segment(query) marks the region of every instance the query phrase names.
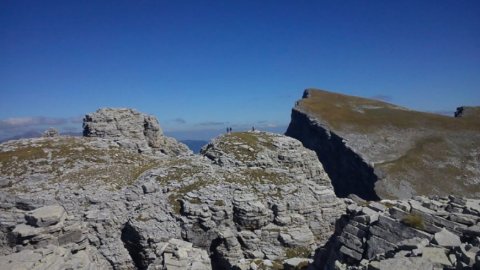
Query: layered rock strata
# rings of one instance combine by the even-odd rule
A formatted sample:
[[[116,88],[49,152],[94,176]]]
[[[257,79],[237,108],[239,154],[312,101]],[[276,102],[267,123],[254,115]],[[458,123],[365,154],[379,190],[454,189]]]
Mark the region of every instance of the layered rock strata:
[[[315,247],[326,243],[333,231],[336,219],[344,212],[345,204],[336,198],[329,179],[313,151],[304,148],[299,141],[285,136],[259,132],[238,132],[220,136],[204,148],[201,155],[178,154],[157,154],[154,146],[145,151],[127,147],[122,142],[131,140],[148,142],[149,137],[142,133],[128,132],[129,128],[119,127],[117,131],[111,131],[93,117],[87,129],[98,137],[75,138],[63,136],[12,141],[0,145],[1,174],[0,207],[0,264],[1,268],[38,269],[225,269],[233,268],[250,269],[281,267],[292,269],[309,265]]]
[[[332,181],[337,195],[343,197],[354,194],[369,200],[395,198],[409,198],[416,195],[446,195],[451,194],[480,198],[480,123],[475,115],[478,108],[464,108],[465,113],[458,113],[459,117],[455,118],[437,114],[414,111],[381,101],[339,94],[321,90],[307,89],[292,111],[292,118],[286,134],[300,140],[304,146],[315,151]]]
[[[157,119],[153,116],[144,114],[132,109],[128,109],[102,108],[93,113],[85,115],[83,122],[83,135],[86,137],[96,137],[112,139],[121,146],[125,148],[134,150],[140,153],[155,154],[163,153],[169,155],[189,154],[191,152],[186,145],[178,142],[172,138],[164,136],[161,128]]]
[[[346,214],[337,223],[337,229],[327,245],[317,250],[315,261],[316,269],[478,269],[480,265],[480,200],[470,199],[450,196],[448,197],[417,197],[407,200],[391,200],[378,202],[354,201],[346,198],[348,205]]]

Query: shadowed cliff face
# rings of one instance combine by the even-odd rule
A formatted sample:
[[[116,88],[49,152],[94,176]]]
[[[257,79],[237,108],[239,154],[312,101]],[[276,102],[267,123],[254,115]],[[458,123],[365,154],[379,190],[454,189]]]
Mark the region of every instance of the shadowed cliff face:
[[[356,194],[363,198],[406,198],[416,195],[435,195],[456,194],[480,197],[480,123],[476,117],[457,118],[414,111],[391,104],[379,101],[333,93],[321,90],[307,89],[303,97],[293,109],[291,122],[286,134],[300,140],[308,148],[315,150],[331,179],[337,196]]]
[[[325,169],[331,179],[336,195],[340,197],[345,197],[351,194],[355,194],[366,200],[378,200],[379,198],[375,192],[373,184],[377,181],[377,177],[374,173],[373,168],[366,163],[359,155],[345,145],[342,138],[326,129],[310,118],[305,114],[294,109],[292,112],[292,120],[287,130],[286,135],[293,137],[303,142],[304,146],[313,150],[317,153],[318,157]]]

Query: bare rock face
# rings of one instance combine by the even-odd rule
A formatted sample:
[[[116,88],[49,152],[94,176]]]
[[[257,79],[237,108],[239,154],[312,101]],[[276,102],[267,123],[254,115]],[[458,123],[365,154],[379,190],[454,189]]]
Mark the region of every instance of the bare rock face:
[[[85,115],[83,125],[83,135],[86,137],[94,137],[109,138],[114,140],[123,147],[137,151],[141,153],[162,153],[171,155],[190,154],[188,147],[171,138],[163,136],[162,130],[157,119],[153,116],[144,114],[132,109],[125,109],[103,108],[93,113]]]
[[[85,130],[89,137],[48,137],[10,141],[0,145],[0,269],[173,269],[209,270],[230,269],[256,270],[261,269],[370,269],[425,269],[440,268],[453,269],[478,268],[480,256],[480,201],[458,197],[418,197],[408,200],[368,202],[356,197],[341,200],[335,196],[330,178],[314,151],[305,148],[300,141],[283,135],[261,132],[235,132],[219,136],[203,148],[200,155],[185,154],[174,140],[163,136],[155,119],[131,110],[104,109],[85,118]],[[344,159],[347,163],[355,160],[353,155]],[[333,149],[321,148],[329,154]],[[343,143],[337,135],[336,142]]]
[[[478,225],[480,218],[480,200],[463,198],[451,196],[447,197],[417,197],[407,200],[385,200],[380,202],[354,201],[346,199],[348,205],[345,215],[337,221],[336,231],[326,246],[317,250],[314,264],[317,269],[391,269],[478,269],[480,265],[480,231]]]
[[[311,262],[312,252],[327,242],[334,230],[335,221],[345,210],[345,204],[335,196],[330,180],[314,152],[303,147],[299,141],[282,135],[262,132],[236,132],[219,136],[204,148],[201,155],[153,155],[149,152],[139,153],[123,146],[118,142],[149,141],[143,132],[130,131],[128,126],[115,129],[95,128],[95,134],[111,134],[103,137],[61,137],[27,139],[0,144],[0,173],[5,182],[0,189],[0,268],[52,269],[231,269],[300,268]],[[112,126],[109,121],[93,122],[96,117],[91,117],[93,126]],[[121,119],[131,121],[131,112],[124,112],[129,116]]]
[[[43,227],[56,224],[60,221],[65,214],[63,207],[58,205],[54,205],[52,206],[46,206],[36,209],[25,216],[26,219],[29,224],[38,227]]]
[[[291,121],[286,134],[301,141],[304,146],[315,151],[332,181],[336,194],[341,198],[353,193],[365,199],[374,200],[381,198],[409,198],[416,195],[445,195],[452,194],[480,198],[480,125],[478,107],[464,107],[457,111],[457,118],[430,113],[415,111],[377,100],[345,95],[316,89],[306,89],[302,99],[298,101],[292,111]]]

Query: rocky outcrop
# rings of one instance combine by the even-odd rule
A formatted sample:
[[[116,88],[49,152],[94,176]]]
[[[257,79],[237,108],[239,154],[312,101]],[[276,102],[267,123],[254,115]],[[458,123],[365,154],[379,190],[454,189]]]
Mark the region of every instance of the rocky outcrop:
[[[42,135],[42,137],[55,137],[59,136],[59,133],[57,129],[53,128],[48,128],[50,129],[45,130]]]
[[[326,243],[333,232],[336,219],[344,212],[345,204],[336,198],[328,176],[313,151],[304,148],[298,140],[281,135],[259,132],[236,132],[220,136],[204,148],[201,155],[153,155],[147,152],[139,153],[123,147],[117,143],[126,135],[119,135],[118,140],[110,137],[63,137],[28,139],[0,144],[1,176],[4,180],[0,192],[0,265],[40,269],[50,268],[93,269],[225,269],[237,267],[243,269],[282,267],[289,269],[305,267],[311,260],[312,251],[318,246]]]
[[[351,194],[355,194],[366,200],[378,200],[379,198],[374,189],[375,183],[378,179],[373,167],[350,147],[346,143],[344,139],[320,123],[319,121],[298,109],[294,108],[291,116],[292,120],[286,132],[287,135],[300,140],[304,146],[315,151],[332,181],[335,192],[339,197],[345,197]]]
[[[104,110],[86,117],[85,124],[88,137],[68,137],[62,136],[10,141],[0,145],[0,268],[13,269],[211,269],[339,269],[427,269],[436,268],[455,269],[479,267],[480,249],[480,201],[458,197],[417,197],[407,200],[365,201],[355,195],[341,200],[333,192],[357,193],[368,199],[376,199],[377,183],[372,180],[377,168],[357,154],[357,149],[327,126],[301,110],[297,110],[299,119],[305,118],[290,125],[289,133],[321,135],[312,140],[316,153],[304,147],[301,142],[291,137],[263,132],[235,132],[219,136],[203,148],[200,155],[192,155],[163,135],[155,119],[131,110]],[[325,161],[325,170],[317,157]],[[335,179],[333,187],[328,173]]]
[[[306,147],[315,151],[330,177],[337,195],[343,197],[353,193],[365,199],[392,198],[409,198],[416,195],[443,195],[454,194],[463,196],[480,197],[480,164],[479,160],[480,146],[480,123],[470,117],[455,118],[436,114],[418,112],[380,101],[344,95],[321,90],[307,89],[292,111],[292,118],[286,134],[300,140]]]
[[[56,204],[43,206],[30,210],[24,210],[21,206],[21,199],[2,194],[0,205],[2,212],[0,220],[1,237],[5,240],[0,250],[4,256],[0,256],[0,269],[104,269],[109,267],[108,263],[95,247],[91,246],[88,241],[88,231],[87,226],[84,222],[80,222],[69,217],[63,207]],[[38,207],[36,203],[30,202],[30,208]]]
[[[94,113],[88,114],[84,117],[83,124],[83,135],[86,137],[96,137],[113,139],[121,146],[125,148],[134,150],[140,153],[156,154],[161,153],[171,155],[190,154],[191,152],[186,145],[178,142],[175,139],[163,136],[163,134],[157,119],[153,116],[144,114],[132,109],[123,109],[103,108],[98,110]]]
[[[377,202],[355,201],[347,199],[347,213],[338,221],[336,233],[325,247],[318,250],[315,259],[315,265],[317,269],[432,269],[436,268],[445,269],[477,269],[480,265],[480,233],[479,229],[480,215],[480,200],[458,198],[453,196],[438,198],[417,197],[409,200],[393,200]]]
[[[480,119],[480,107],[478,106],[462,106],[457,108],[454,114],[455,117],[460,118],[469,118],[473,120],[479,121]]]
[[[260,132],[241,132],[224,135],[214,140],[200,152],[214,163],[219,179],[202,183],[201,189],[192,183],[196,188],[186,193],[180,201],[181,205],[180,213],[186,217],[183,221],[187,240],[199,246],[209,243],[213,258],[213,265],[221,269],[236,267],[245,268],[255,261],[260,264],[271,262],[282,265],[284,260],[297,256],[309,256],[311,248],[325,242],[332,231],[336,219],[343,208],[343,203],[335,197],[329,179],[313,152],[302,147],[298,141],[284,136]]]

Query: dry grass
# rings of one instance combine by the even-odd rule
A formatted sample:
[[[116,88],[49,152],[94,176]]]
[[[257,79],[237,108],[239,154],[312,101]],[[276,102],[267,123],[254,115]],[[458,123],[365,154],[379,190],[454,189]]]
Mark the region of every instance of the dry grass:
[[[42,174],[46,175],[54,182],[70,182],[81,186],[93,183],[97,181],[101,181],[114,188],[121,188],[132,183],[142,174],[146,171],[158,165],[158,160],[146,156],[131,152],[115,147],[108,147],[104,149],[96,148],[88,145],[89,139],[85,138],[65,137],[61,137],[53,139],[47,138],[28,143],[17,143],[14,150],[0,152],[0,172],[5,176],[18,178],[20,179],[25,178],[32,174]]]
[[[274,149],[273,140],[269,135],[263,133],[251,132],[232,132],[234,133],[227,134],[223,136],[221,141],[218,144],[218,146],[222,151],[233,154],[237,160],[244,162],[253,161],[256,159],[256,155],[264,148],[270,149]]]
[[[407,151],[395,149],[396,146],[389,145],[384,141],[378,141],[379,145],[384,145],[389,150],[381,150],[387,153],[401,155],[397,159],[375,164],[375,170],[388,178],[388,182],[382,183],[376,189],[382,197],[391,197],[390,188],[398,188],[402,185],[406,185],[412,188],[416,194],[422,195],[437,194],[442,195],[454,193],[459,194],[480,194],[480,186],[471,179],[478,178],[479,169],[478,164],[479,160],[478,151],[480,151],[480,124],[475,117],[456,118],[430,113],[414,111],[399,107],[385,102],[333,93],[321,90],[311,91],[308,97],[299,101],[299,107],[320,120],[341,136],[359,136],[372,134],[371,139],[377,138],[375,134],[386,134],[393,137],[400,137],[404,134],[415,134],[412,144]]]
[[[292,247],[294,248],[290,248],[286,249],[286,257],[289,258],[301,257],[302,258],[309,258],[311,255],[311,251],[309,247]]]
[[[156,178],[160,183],[167,184],[173,181],[179,181],[185,178],[191,178],[201,173],[204,169],[203,167],[193,163],[187,159],[177,158],[179,159],[173,159],[162,165],[162,167],[168,168],[165,175],[157,176]]]
[[[479,142],[470,141],[466,138],[456,136],[451,138],[447,136],[432,135],[419,139],[412,148],[399,158],[395,160],[377,164],[376,167],[387,172],[390,177],[399,179],[406,176],[406,172],[410,171],[415,173],[417,181],[410,181],[412,186],[420,194],[428,194],[432,192],[432,185],[438,190],[439,194],[448,194],[452,191],[460,191],[465,190],[474,193],[480,192],[480,185],[468,185],[469,180],[475,176],[472,171],[466,168],[471,164],[476,164],[474,157],[469,156],[469,151],[478,147]]]
[[[320,90],[316,91],[310,91],[310,95],[308,99],[303,99],[299,102],[299,106],[303,109],[326,122],[330,126],[335,129],[342,129],[347,128],[350,130],[365,133],[373,132],[381,128],[389,126],[401,129],[429,127],[427,128],[448,131],[466,130],[473,131],[480,131],[480,125],[474,119],[466,118],[456,118],[430,113],[414,111],[399,107],[385,102],[357,97],[344,95]]]
[[[402,218],[401,222],[404,224],[417,229],[423,230],[425,227],[423,219],[423,217],[419,215],[415,214],[409,214]]]

